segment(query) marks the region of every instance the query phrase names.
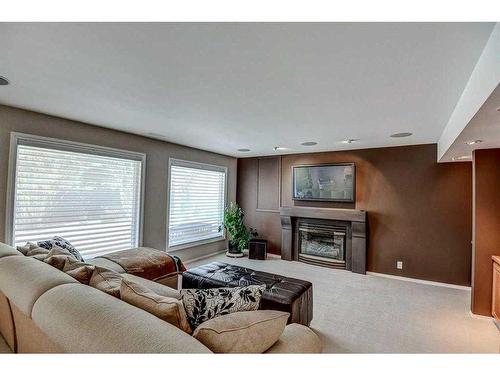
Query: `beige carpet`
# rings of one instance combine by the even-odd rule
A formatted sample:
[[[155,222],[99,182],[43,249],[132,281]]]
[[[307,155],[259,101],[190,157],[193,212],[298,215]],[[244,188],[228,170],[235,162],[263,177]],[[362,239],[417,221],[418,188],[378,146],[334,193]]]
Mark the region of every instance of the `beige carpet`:
[[[472,317],[469,312],[470,292],[466,290],[461,290],[397,280],[370,275],[360,275],[345,271],[328,269],[297,262],[289,262],[276,258],[269,258],[265,261],[249,260],[248,258],[232,259],[222,254],[214,257],[187,264],[188,268],[207,263],[215,260],[310,281],[313,283],[314,317],[311,326],[323,340],[324,352],[333,353],[499,353],[500,337],[499,332],[491,320]]]

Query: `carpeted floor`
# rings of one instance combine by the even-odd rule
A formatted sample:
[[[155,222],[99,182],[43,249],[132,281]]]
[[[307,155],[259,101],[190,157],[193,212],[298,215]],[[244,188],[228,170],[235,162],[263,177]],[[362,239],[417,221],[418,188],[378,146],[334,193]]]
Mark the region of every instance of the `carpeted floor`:
[[[370,275],[360,275],[345,271],[329,269],[297,262],[287,262],[275,257],[270,257],[265,261],[251,260],[247,258],[231,259],[222,254],[186,265],[190,268],[216,260],[291,277],[307,280],[313,282],[314,317],[311,326],[322,339],[325,353],[499,353],[500,333],[492,321],[487,319],[474,317],[469,313],[470,291],[427,285]]]

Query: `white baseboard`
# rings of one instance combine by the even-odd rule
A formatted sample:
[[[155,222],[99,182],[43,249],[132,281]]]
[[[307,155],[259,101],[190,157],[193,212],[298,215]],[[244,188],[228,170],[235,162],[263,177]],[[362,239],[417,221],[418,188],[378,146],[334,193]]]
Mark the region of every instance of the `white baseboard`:
[[[439,282],[425,280],[405,277],[399,276],[380,273],[368,271],[366,273],[370,275],[388,278],[404,281],[412,282],[421,284],[437,286],[469,291],[471,290],[471,287],[458,285]]]
[[[212,257],[219,254],[224,253],[228,250],[227,249],[223,249],[225,250],[222,250],[214,252],[198,257],[186,260],[187,261],[183,261],[184,264],[188,264],[202,260],[208,258]]]
[[[218,251],[205,255],[191,259],[182,262],[185,264],[188,264],[212,257],[222,253],[224,253],[228,250],[224,249],[226,250],[222,250]],[[268,253],[266,257],[271,258],[281,259],[281,255],[274,254]],[[244,250],[243,252],[248,258],[248,250]]]
[[[488,320],[494,322],[494,318],[491,316],[487,316],[476,314],[475,314],[471,311],[469,311],[470,316],[476,319],[484,320]]]

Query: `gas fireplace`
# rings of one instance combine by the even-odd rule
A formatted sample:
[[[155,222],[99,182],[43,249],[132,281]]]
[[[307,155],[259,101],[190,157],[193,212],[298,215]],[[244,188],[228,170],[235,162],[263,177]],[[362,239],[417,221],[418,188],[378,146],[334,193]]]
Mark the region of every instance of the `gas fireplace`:
[[[296,223],[297,248],[298,260],[310,263],[334,267],[345,268],[346,260],[346,243],[349,229],[347,225],[338,222],[327,220],[307,219],[299,218]]]
[[[362,210],[307,207],[281,207],[280,212],[282,231],[282,239],[281,258],[287,260],[295,260],[326,267],[346,269],[358,273],[366,273],[366,212]]]

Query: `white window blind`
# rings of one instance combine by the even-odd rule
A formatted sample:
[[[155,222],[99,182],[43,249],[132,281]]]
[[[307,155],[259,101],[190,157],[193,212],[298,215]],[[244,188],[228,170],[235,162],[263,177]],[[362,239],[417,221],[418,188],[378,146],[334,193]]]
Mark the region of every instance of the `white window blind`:
[[[172,247],[196,242],[220,239],[224,238],[223,219],[225,203],[226,179],[227,168],[172,159],[170,159],[169,215],[169,227],[168,246]]]
[[[39,142],[35,139],[27,142],[16,142],[15,193],[13,208],[13,241],[16,246],[30,241],[34,242],[50,238],[56,235],[63,237],[72,243],[85,258],[108,252],[131,248],[139,246],[143,155],[134,153],[121,156],[119,151],[109,152],[114,156],[107,156],[105,150],[78,146],[69,143]]]

